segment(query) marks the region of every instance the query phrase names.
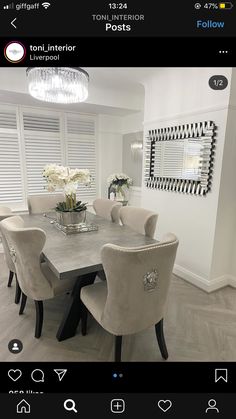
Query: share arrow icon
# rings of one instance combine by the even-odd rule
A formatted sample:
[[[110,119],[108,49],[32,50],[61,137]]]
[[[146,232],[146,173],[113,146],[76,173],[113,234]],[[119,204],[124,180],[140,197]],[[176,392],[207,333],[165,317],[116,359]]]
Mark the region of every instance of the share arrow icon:
[[[67,372],[67,369],[54,369],[54,371],[58,376],[59,381],[61,382]]]

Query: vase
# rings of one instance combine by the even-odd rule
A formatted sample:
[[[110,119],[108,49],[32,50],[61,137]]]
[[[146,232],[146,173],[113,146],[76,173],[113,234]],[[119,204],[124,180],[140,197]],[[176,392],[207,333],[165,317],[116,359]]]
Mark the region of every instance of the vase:
[[[85,223],[86,219],[86,211],[70,211],[66,212],[60,211],[56,211],[57,221],[60,225],[65,226],[75,225],[74,226],[84,223]]]
[[[129,190],[126,185],[120,186],[122,187],[117,188],[115,195],[115,199],[116,201],[121,203],[124,207],[125,206],[128,204],[129,198]]]

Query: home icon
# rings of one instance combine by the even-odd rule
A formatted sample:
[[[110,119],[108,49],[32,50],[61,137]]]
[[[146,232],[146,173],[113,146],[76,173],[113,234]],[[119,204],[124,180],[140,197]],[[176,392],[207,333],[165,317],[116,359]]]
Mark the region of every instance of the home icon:
[[[24,400],[22,400],[18,403],[16,411],[18,412],[16,413],[30,413],[30,405],[27,401],[23,399]]]

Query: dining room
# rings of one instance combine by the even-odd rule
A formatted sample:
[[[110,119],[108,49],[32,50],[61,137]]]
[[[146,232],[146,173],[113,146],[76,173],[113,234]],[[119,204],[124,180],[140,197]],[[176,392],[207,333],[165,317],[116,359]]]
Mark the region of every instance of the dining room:
[[[0,344],[0,361],[93,361],[233,361],[236,357],[236,245],[234,231],[236,216],[236,193],[234,185],[236,149],[235,140],[236,68],[88,68],[22,67],[18,68],[0,68]],[[212,89],[209,80],[218,73],[228,79],[228,86],[220,91]]]

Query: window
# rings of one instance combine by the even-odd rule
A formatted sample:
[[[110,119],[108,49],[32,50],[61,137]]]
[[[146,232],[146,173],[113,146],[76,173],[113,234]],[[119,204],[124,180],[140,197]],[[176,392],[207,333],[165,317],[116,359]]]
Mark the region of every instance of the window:
[[[24,140],[25,144],[25,155],[27,178],[27,190],[29,195],[45,193],[45,181],[42,175],[44,166],[51,163],[62,164],[63,160],[62,155],[62,150],[60,138],[60,120],[59,116],[36,114],[23,111]]]
[[[43,167],[47,164],[52,163],[67,165],[73,168],[85,168],[90,170],[92,177],[91,187],[87,187],[80,185],[78,189],[78,197],[87,202],[91,202],[97,196],[96,155],[96,131],[95,116],[91,115],[74,114],[63,112],[58,112],[42,109],[34,109],[17,106],[6,106],[0,107],[0,200],[1,204],[12,204],[13,208],[15,203],[21,203],[22,207],[26,207],[26,201],[27,195],[48,193],[45,189],[45,182],[42,176]]]
[[[87,199],[89,195],[89,197],[94,199],[96,196],[96,153],[95,130],[95,123],[94,119],[89,118],[85,118],[79,117],[75,115],[68,115],[66,121],[66,127],[67,157],[68,161],[67,163],[69,167],[74,168],[89,169],[92,177],[92,181],[89,189],[83,185],[79,185],[78,190],[78,196],[83,199]]]
[[[23,201],[23,194],[22,173],[20,153],[20,148],[16,109],[8,107],[4,107],[4,109],[0,108],[0,204],[8,203],[11,204],[18,203]]]

